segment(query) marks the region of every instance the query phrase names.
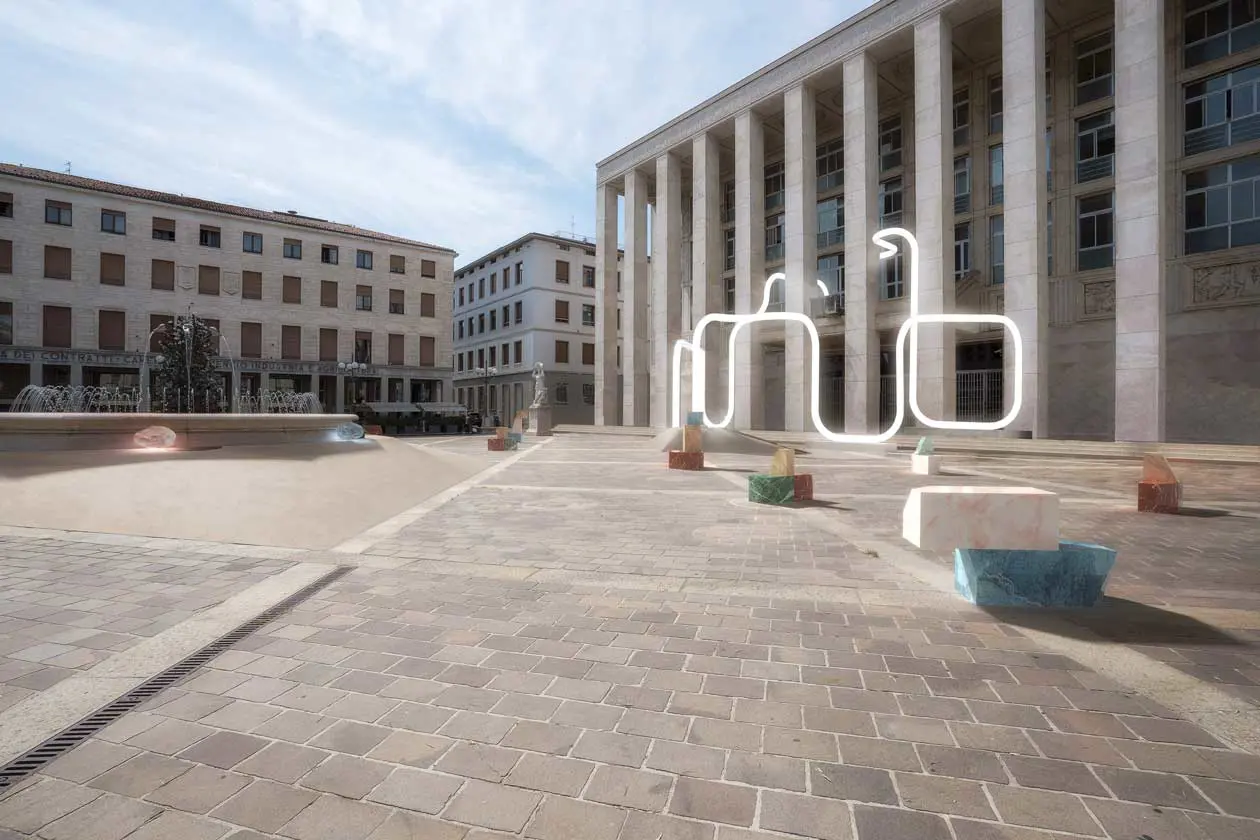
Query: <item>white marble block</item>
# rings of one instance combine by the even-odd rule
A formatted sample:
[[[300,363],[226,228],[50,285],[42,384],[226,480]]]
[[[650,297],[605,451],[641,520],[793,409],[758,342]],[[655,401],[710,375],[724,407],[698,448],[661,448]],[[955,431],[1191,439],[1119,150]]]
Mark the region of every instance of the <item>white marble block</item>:
[[[918,475],[935,475],[939,474],[941,465],[941,456],[937,455],[921,455],[916,453],[911,455],[911,461],[912,473]]]
[[[916,546],[929,551],[952,552],[955,548],[1057,550],[1059,546],[1059,497],[1054,493],[1030,487],[973,487],[931,486],[911,489],[903,511],[903,537]]]

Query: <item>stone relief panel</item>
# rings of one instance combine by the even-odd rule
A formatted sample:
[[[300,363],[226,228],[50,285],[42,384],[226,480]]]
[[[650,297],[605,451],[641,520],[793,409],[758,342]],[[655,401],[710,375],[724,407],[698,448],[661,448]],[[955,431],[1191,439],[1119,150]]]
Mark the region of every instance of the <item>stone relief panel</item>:
[[[1250,261],[1222,265],[1190,268],[1188,308],[1197,308],[1246,303],[1260,303],[1260,261]]]
[[[177,268],[177,283],[178,287],[186,291],[191,291],[197,287],[197,266],[191,266],[179,265]]]
[[[1093,319],[1114,317],[1116,302],[1114,279],[1105,280],[1087,281],[1081,283],[1082,318]]]
[[[242,276],[240,272],[228,271],[224,271],[222,278],[222,290],[225,295],[234,296],[240,294],[242,283]]]

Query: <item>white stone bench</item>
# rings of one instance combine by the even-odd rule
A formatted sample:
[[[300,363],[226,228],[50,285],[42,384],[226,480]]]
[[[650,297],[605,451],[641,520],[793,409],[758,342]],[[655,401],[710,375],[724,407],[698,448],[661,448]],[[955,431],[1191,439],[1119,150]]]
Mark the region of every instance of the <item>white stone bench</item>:
[[[935,475],[939,474],[941,466],[941,456],[932,454],[922,455],[914,452],[911,456],[912,473],[918,475]]]
[[[1059,497],[1054,493],[1030,487],[929,486],[911,489],[903,511],[903,537],[917,547],[932,551],[952,551],[957,548],[1058,550],[1059,546]]]

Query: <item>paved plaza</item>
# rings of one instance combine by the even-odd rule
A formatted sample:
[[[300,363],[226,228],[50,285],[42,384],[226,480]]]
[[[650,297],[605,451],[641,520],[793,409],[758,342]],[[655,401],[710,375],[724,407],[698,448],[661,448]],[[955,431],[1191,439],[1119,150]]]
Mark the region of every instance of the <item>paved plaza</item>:
[[[571,433],[488,458],[483,438],[424,442],[474,475],[401,513],[387,505],[375,526],[329,550],[0,528],[0,749],[9,760],[62,728],[48,701],[75,703],[106,678],[144,679],[338,566],[350,571],[0,795],[0,840],[260,840],[570,840],[1068,840],[1256,840],[1260,822],[1260,467],[1180,467],[1192,516],[1134,513],[1134,462],[946,455],[947,476],[910,476],[907,457],[807,446],[796,467],[814,474],[818,502],[780,509],[746,502],[745,479],[770,459],[713,454],[706,472],[672,472],[646,437]],[[1064,537],[1102,542],[1121,551],[1103,607],[1068,613],[977,609],[953,594],[950,559],[913,549],[900,538],[900,510],[909,488],[929,483],[1026,483],[1061,493]]]

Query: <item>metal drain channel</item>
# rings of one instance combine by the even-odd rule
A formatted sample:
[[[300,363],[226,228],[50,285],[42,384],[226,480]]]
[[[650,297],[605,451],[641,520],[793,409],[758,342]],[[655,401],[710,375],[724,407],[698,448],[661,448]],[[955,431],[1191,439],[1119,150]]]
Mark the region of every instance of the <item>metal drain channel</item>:
[[[217,656],[331,583],[352,571],[353,567],[340,565],[332,571],[302,588],[243,624],[144,682],[120,697],[6,764],[0,767],[0,792],[4,791],[22,779],[53,761],[135,708],[191,674]]]

